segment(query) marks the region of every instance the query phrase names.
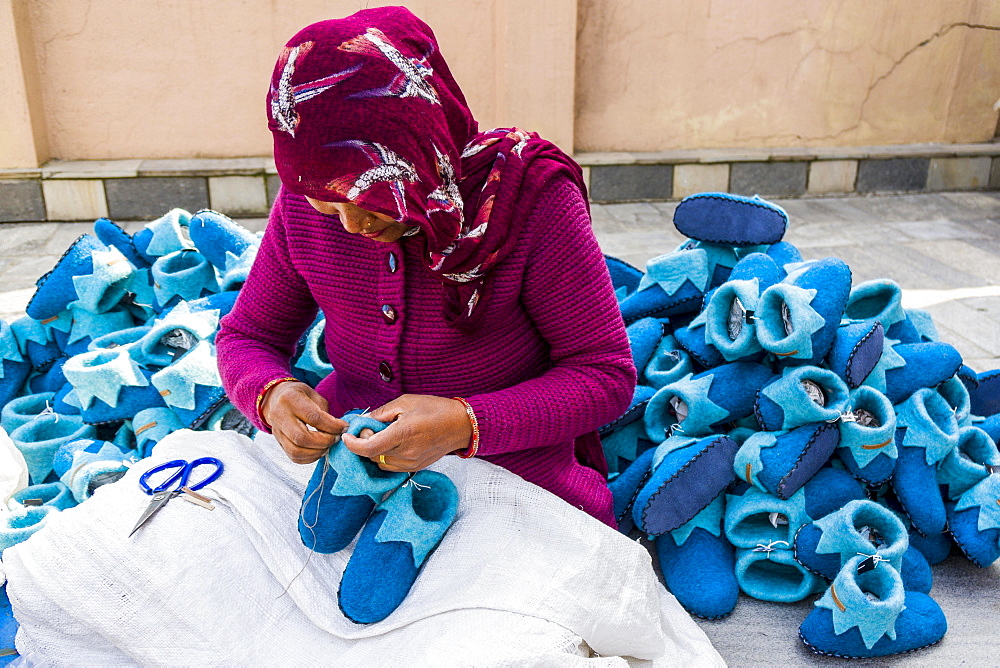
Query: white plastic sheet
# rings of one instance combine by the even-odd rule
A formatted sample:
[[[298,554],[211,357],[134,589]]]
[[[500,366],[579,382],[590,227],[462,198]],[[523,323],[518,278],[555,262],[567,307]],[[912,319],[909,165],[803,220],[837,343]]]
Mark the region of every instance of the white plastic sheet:
[[[11,496],[28,485],[28,472],[26,463],[23,456],[5,430],[0,426],[0,513],[8,510],[7,503]]]
[[[656,580],[647,550],[545,491],[488,462],[447,457],[433,467],[451,477],[462,496],[457,521],[425,565],[408,598],[385,622],[358,626],[343,616],[336,603],[338,583],[354,546],[334,555],[311,554],[299,541],[296,522],[302,493],[313,467],[289,463],[272,437],[263,434],[254,441],[230,432],[183,432],[171,435],[119,482],[102,488],[87,503],[59,514],[41,532],[3,554],[10,596],[21,627],[16,644],[23,655],[49,664],[238,665],[256,664],[415,665],[722,665],[706,636]],[[226,473],[201,493],[216,499],[214,512],[176,498],[130,539],[127,535],[149,499],[137,486],[139,473],[161,461],[209,455],[223,459]]]

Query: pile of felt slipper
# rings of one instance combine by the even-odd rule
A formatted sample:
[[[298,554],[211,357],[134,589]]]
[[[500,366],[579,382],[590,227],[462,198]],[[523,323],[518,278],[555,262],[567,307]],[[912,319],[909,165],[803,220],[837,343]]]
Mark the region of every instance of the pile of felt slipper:
[[[873,657],[913,650],[936,643],[947,632],[944,614],[930,596],[931,566],[947,558],[954,544],[973,563],[983,568],[1000,558],[1000,370],[976,374],[953,347],[940,341],[928,313],[902,308],[900,287],[889,279],[852,285],[851,269],[837,257],[803,260],[797,248],[782,239],[788,223],[787,214],[772,202],[722,193],[703,193],[686,198],[675,208],[674,226],[689,239],[674,251],[648,261],[645,272],[615,258],[607,258],[640,380],[627,413],[601,429],[616,512],[623,531],[637,530],[652,537],[666,585],[689,611],[704,618],[721,618],[735,610],[739,591],[764,601],[791,602],[821,594],[798,633],[814,652],[846,657]]]
[[[176,429],[235,430],[251,437],[256,429],[227,401],[217,369],[214,342],[220,319],[231,310],[258,250],[260,238],[219,213],[206,209],[193,215],[176,208],[131,236],[109,219],[96,220],[92,234],[84,234],[69,247],[52,270],[40,278],[24,317],[10,323],[0,321],[0,425],[10,436],[27,464],[30,485],[5,500],[11,511],[0,514],[0,551],[25,539],[43,526],[51,514],[84,501],[98,488],[121,477],[131,463],[149,455],[154,445]],[[292,373],[313,384],[331,371],[322,342],[323,321],[320,317],[300,342]]]

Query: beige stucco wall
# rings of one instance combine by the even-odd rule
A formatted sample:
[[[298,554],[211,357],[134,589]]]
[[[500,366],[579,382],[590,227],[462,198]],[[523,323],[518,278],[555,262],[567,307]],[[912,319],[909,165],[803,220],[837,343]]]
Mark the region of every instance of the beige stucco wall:
[[[448,62],[482,125],[520,124],[537,129],[571,147],[576,0],[412,0],[406,3],[331,0],[32,0],[27,4],[38,66],[43,112],[51,155],[64,159],[224,157],[269,154],[271,146],[264,110],[264,96],[274,62],[284,43],[299,29],[312,22],[350,14],[362,7],[404,3],[433,28]],[[524,21],[554,38],[523,45]],[[522,86],[527,70],[536,86]],[[26,0],[1,0],[9,6]]]
[[[1000,29],[1000,2],[991,0],[537,0],[410,0],[403,2],[434,28],[444,53],[482,126],[516,125],[536,130],[571,151],[884,144],[989,141],[998,126],[993,104],[1000,96]],[[49,159],[233,157],[269,154],[263,99],[273,63],[283,43],[305,24],[383,3],[364,0],[0,0],[0,167],[34,167]]]
[[[576,109],[576,150],[659,150],[712,147],[856,145],[988,141],[994,136],[998,118],[991,105],[1000,97],[1000,4],[990,0],[687,0],[579,0]]]

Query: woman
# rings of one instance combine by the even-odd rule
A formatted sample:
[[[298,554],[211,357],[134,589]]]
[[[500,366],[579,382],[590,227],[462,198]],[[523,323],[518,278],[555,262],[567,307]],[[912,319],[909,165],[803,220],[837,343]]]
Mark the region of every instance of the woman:
[[[340,437],[347,424],[336,417],[353,408],[375,407],[371,416],[392,426],[366,440],[344,434],[344,445],[389,471],[417,471],[454,452],[486,459],[546,489],[611,526],[615,526],[603,455],[595,430],[627,409],[635,382],[635,372],[611,283],[592,231],[580,167],[551,143],[516,128],[481,133],[427,26],[403,8],[379,8],[308,26],[289,41],[273,73],[267,105],[281,185],[257,259],[232,313],[223,322],[217,341],[219,367],[230,398],[259,428],[272,432],[293,462],[316,462]],[[314,389],[290,377],[289,362],[298,340],[316,317],[318,307],[326,317],[325,344],[335,371]]]

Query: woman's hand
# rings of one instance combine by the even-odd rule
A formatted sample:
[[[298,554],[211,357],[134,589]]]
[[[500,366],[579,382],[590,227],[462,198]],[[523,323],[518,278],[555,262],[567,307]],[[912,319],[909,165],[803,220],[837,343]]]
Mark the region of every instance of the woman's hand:
[[[463,404],[457,400],[427,395],[406,394],[369,413],[375,420],[391,423],[388,427],[368,438],[358,438],[348,434],[343,435],[344,444],[357,455],[370,458],[384,470],[398,472],[411,472],[421,470],[429,466],[445,455],[468,448],[472,434],[471,422]],[[380,460],[379,455],[384,455],[384,463]]]
[[[262,418],[271,426],[273,434],[290,459],[297,464],[310,464],[322,457],[340,438],[349,424],[328,414],[328,402],[307,384],[300,382],[284,382],[276,385],[269,390],[261,403],[260,412]],[[315,430],[308,429],[307,425],[311,425]]]

